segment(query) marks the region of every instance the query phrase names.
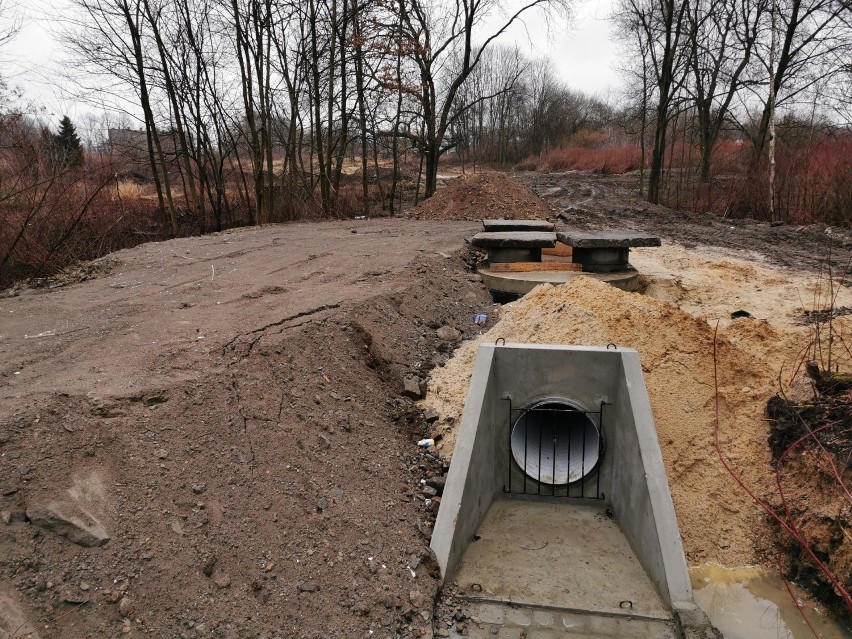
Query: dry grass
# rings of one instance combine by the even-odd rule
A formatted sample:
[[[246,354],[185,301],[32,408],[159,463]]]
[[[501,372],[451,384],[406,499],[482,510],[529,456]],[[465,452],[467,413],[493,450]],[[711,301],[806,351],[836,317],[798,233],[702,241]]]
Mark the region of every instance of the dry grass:
[[[539,158],[527,158],[516,166],[516,170],[562,171],[573,170],[612,174],[620,174],[641,168],[641,150],[633,145],[594,147],[584,146],[571,146],[555,149]]]
[[[114,200],[129,200],[142,198],[146,190],[143,186],[135,182],[128,180],[122,180],[117,182],[113,197]]]

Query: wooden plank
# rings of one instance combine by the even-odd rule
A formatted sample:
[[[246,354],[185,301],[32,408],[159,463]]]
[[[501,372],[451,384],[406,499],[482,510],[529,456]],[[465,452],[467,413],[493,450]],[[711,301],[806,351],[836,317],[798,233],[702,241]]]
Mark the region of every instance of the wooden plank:
[[[514,272],[553,271],[563,271],[582,272],[582,264],[569,262],[512,262],[508,263],[490,263],[489,270],[494,273]]]
[[[572,256],[573,252],[572,247],[558,241],[554,248],[542,248],[542,255],[547,255],[561,257],[568,257]]]

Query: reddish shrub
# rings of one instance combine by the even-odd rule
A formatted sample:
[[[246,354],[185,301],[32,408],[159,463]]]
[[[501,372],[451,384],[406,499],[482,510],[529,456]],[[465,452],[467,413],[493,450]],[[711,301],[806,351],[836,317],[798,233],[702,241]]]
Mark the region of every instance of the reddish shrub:
[[[533,171],[537,170],[537,163],[533,160],[527,159],[515,165],[514,169],[517,171]]]
[[[620,174],[640,168],[641,160],[641,153],[639,148],[634,146],[608,146],[597,148],[571,146],[552,150],[540,159],[528,158],[520,164],[526,166],[534,164],[538,170],[560,171],[575,170]]]

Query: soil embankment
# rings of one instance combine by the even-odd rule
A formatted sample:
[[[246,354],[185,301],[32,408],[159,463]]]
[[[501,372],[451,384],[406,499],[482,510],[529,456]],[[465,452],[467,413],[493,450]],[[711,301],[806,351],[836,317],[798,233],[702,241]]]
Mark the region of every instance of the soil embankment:
[[[55,289],[28,290],[1,300],[0,509],[9,525],[0,525],[0,635],[80,638],[140,634],[164,637],[380,637],[419,636],[429,626],[438,577],[427,544],[434,508],[427,507],[422,481],[443,473],[441,463],[414,446],[426,427],[402,392],[404,377],[422,377],[453,348],[435,330],[447,326],[460,329],[459,339],[473,335],[472,314],[490,309],[490,298],[454,253],[472,225],[396,220],[280,226],[148,245],[115,254],[110,272],[98,279]]]

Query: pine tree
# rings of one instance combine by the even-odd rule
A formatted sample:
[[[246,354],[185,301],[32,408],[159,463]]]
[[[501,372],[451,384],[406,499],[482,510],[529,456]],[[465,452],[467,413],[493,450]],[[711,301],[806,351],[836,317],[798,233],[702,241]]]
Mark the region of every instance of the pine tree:
[[[56,146],[62,155],[65,166],[75,167],[82,166],[84,159],[82,145],[75,128],[69,117],[66,115],[61,119],[59,131],[55,137]]]

